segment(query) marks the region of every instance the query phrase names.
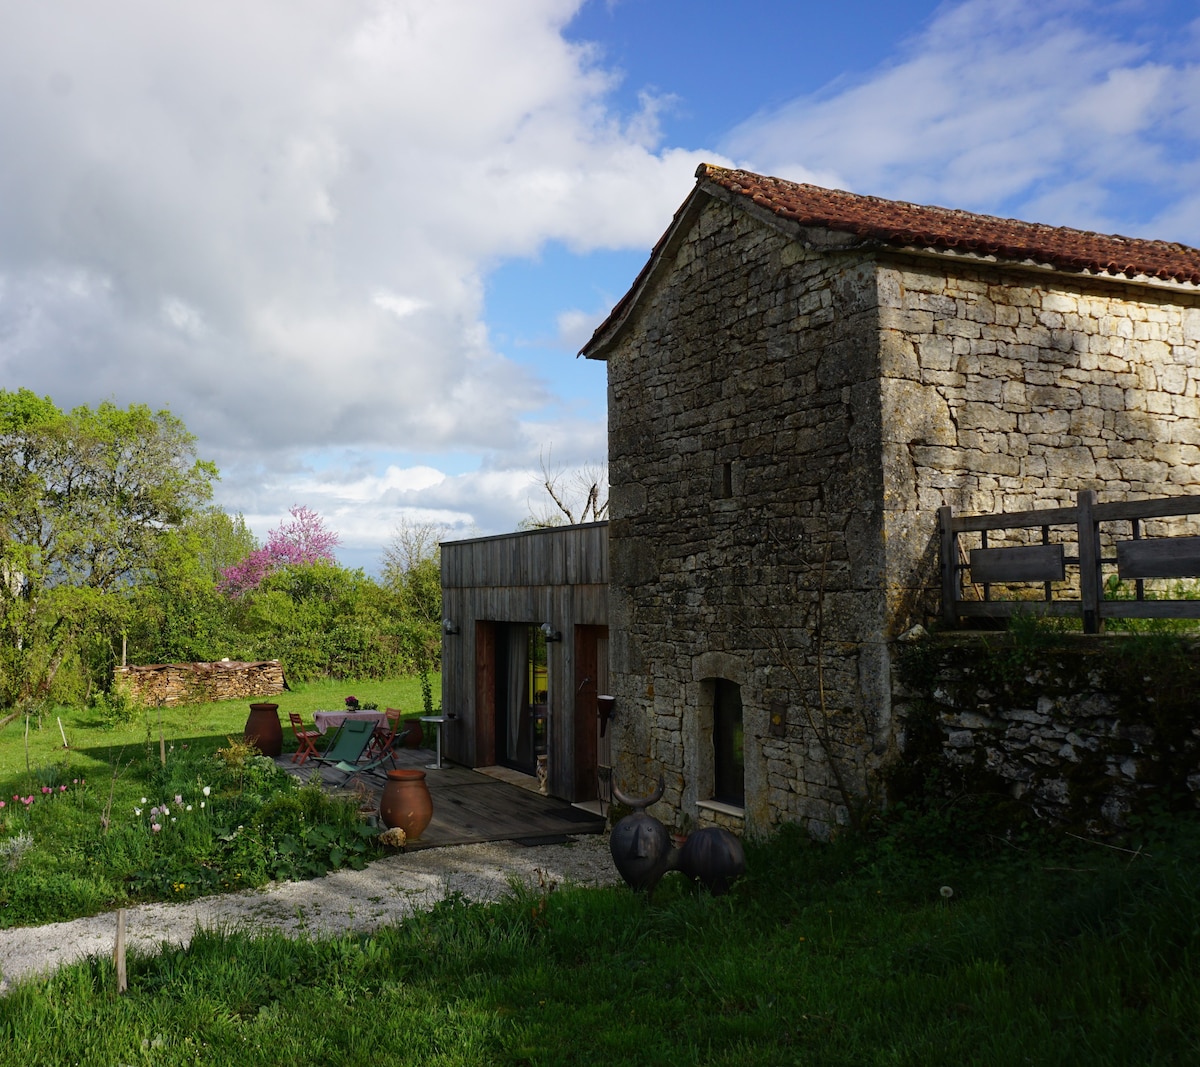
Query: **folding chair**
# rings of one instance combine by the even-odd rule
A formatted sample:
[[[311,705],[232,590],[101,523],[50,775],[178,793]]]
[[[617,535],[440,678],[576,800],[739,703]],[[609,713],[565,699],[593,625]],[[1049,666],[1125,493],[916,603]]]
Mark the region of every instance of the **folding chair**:
[[[354,766],[363,756],[371,742],[374,726],[371,721],[363,719],[348,719],[343,722],[334,738],[323,754],[316,755],[316,759],[323,764],[329,763],[348,774],[354,770]]]
[[[400,719],[402,714],[401,709],[387,708],[385,712],[386,717],[384,722],[376,727],[367,751],[368,760],[373,756],[381,759],[390,758],[394,767],[396,766],[394,750],[403,739],[407,729],[399,730]]]
[[[297,739],[298,745],[291,762],[302,764],[310,756],[320,756],[314,744],[317,737],[321,736],[320,731],[314,728],[310,730],[305,728],[301,716],[296,713],[289,713],[289,717],[293,731]]]

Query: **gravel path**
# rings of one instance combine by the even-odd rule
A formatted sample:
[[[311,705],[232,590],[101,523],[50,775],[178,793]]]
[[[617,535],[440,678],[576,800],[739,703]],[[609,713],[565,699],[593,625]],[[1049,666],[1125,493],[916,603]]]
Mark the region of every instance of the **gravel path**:
[[[502,842],[429,849],[380,859],[361,871],[343,870],[312,881],[273,884],[263,889],[201,898],[178,904],[148,904],[126,908],[126,946],[141,951],[158,951],[164,943],[186,945],[197,928],[277,930],[291,936],[366,932],[426,908],[454,892],[476,901],[494,900],[508,892],[513,879],[530,886],[546,883],[607,886],[621,882],[610,857],[607,835],[591,834],[571,838],[568,844],[528,847]],[[66,922],[0,931],[0,995],[7,991],[9,983],[91,955],[112,955],[117,923],[116,912]]]

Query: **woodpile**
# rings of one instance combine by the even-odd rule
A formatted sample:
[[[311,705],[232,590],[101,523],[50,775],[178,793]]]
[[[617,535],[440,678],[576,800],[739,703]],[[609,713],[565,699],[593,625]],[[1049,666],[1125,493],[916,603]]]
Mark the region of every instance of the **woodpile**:
[[[114,686],[134,702],[151,706],[173,706],[182,704],[278,695],[287,688],[281,663],[277,660],[253,662],[223,660],[218,662],[122,666],[114,669]]]

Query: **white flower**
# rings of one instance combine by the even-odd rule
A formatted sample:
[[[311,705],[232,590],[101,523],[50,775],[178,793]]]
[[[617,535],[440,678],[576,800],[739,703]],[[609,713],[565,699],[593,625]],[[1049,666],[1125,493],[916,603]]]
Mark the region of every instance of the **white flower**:
[[[142,808],[138,807],[135,807],[134,810],[136,816],[140,816],[142,813]]]
[[[147,803],[149,799],[143,796],[140,801],[143,805]]]
[[[947,899],[951,898],[954,894],[953,888],[947,885],[943,885],[940,889],[940,894],[943,898]]]
[[[193,809],[192,805],[188,805],[187,804],[186,809],[187,812],[191,812]]]
[[[201,809],[205,808],[205,802],[202,801],[200,804]]]
[[[210,795],[211,790],[211,786],[204,786],[202,791],[204,796],[207,797]]]

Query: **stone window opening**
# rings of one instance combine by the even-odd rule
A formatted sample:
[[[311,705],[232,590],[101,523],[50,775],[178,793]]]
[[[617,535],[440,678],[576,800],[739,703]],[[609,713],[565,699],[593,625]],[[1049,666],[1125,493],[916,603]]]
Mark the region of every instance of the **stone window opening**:
[[[718,499],[732,499],[734,495],[733,478],[733,465],[731,461],[726,461],[718,465],[715,481],[715,494]]]
[[[740,685],[725,678],[706,679],[705,694],[712,719],[705,715],[708,737],[702,741],[709,749],[711,777],[701,791],[709,799],[732,807],[743,808],[745,803],[744,741],[743,709]]]

